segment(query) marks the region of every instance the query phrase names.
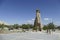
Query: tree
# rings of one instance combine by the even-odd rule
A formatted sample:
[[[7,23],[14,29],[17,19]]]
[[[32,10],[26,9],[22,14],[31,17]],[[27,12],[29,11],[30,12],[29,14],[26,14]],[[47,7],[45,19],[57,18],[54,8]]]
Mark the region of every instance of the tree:
[[[32,27],[34,28],[32,29],[37,31],[37,27]]]
[[[31,24],[23,24],[19,27],[23,29],[24,29],[28,31],[28,30],[33,28],[33,25]]]
[[[56,26],[52,23],[54,22],[48,24],[48,29],[52,29],[52,31],[55,27]]]
[[[46,26],[48,26],[47,29],[48,27],[47,32],[51,33],[51,31],[49,30],[55,31],[55,25],[52,23],[54,22],[50,23]]]
[[[13,28],[18,29],[20,26],[18,24],[14,24],[13,27]]]
[[[60,26],[59,26],[56,28],[60,30]]]
[[[52,28],[52,31],[55,31],[55,25],[52,23],[54,22],[50,23],[46,25],[44,25],[43,30],[47,30],[47,33],[51,33],[50,29],[51,30]]]
[[[28,29],[29,27],[29,25],[23,24],[22,25],[23,30],[24,29]]]
[[[0,24],[0,28],[2,29],[6,26],[4,24]]]
[[[44,25],[43,30],[47,30],[47,25]]]
[[[14,26],[12,25],[10,25],[8,26],[9,30],[13,30]]]
[[[28,24],[26,25],[30,28],[28,29],[32,29],[33,27],[33,25],[32,24]]]

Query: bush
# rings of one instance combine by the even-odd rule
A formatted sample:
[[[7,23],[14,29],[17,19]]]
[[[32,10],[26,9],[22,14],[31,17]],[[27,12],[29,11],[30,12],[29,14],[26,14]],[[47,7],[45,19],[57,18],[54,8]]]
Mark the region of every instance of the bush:
[[[30,27],[28,25],[24,24],[20,27],[24,29],[28,29]]]
[[[47,26],[45,25],[44,24],[43,30],[47,30]]]
[[[35,27],[33,27],[33,30],[37,30],[37,28]]]
[[[20,26],[18,24],[14,24],[13,27],[14,29],[18,29]]]

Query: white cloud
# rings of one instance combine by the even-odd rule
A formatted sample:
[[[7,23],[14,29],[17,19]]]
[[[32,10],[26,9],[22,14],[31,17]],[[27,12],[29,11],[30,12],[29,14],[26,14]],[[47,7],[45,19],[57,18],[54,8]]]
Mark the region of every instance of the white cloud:
[[[32,19],[33,22],[35,19]]]
[[[44,18],[45,21],[46,19],[46,21],[51,19],[49,18]]]
[[[34,19],[30,19],[32,20],[27,20],[27,24],[33,24],[34,23]]]

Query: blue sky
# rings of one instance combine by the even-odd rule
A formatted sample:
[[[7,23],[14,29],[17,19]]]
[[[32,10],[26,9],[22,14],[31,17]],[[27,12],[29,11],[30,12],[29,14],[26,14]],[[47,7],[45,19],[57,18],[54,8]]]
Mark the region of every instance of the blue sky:
[[[33,23],[33,19],[35,18],[36,10],[38,8],[40,9],[40,12],[41,12],[40,14],[41,14],[41,21],[42,21],[42,24],[46,24],[53,21],[55,25],[56,24],[56,25],[60,25],[60,0],[0,0],[0,20],[4,21],[5,22],[9,23],[9,24],[16,24],[17,23],[17,24],[24,24],[24,23],[30,22]],[[46,20],[48,18],[48,20]],[[44,19],[45,19],[45,20]],[[51,20],[52,19],[52,20]]]

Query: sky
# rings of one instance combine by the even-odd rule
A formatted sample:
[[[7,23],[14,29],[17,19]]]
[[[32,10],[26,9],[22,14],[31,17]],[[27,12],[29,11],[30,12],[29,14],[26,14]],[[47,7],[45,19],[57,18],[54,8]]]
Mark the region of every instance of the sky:
[[[41,22],[43,24],[47,24],[53,21],[54,24],[59,25],[60,25],[60,0],[0,0],[0,21],[3,21],[9,24],[22,24],[29,23],[33,24],[34,22],[34,20],[36,16],[36,9],[39,9],[40,10]]]

